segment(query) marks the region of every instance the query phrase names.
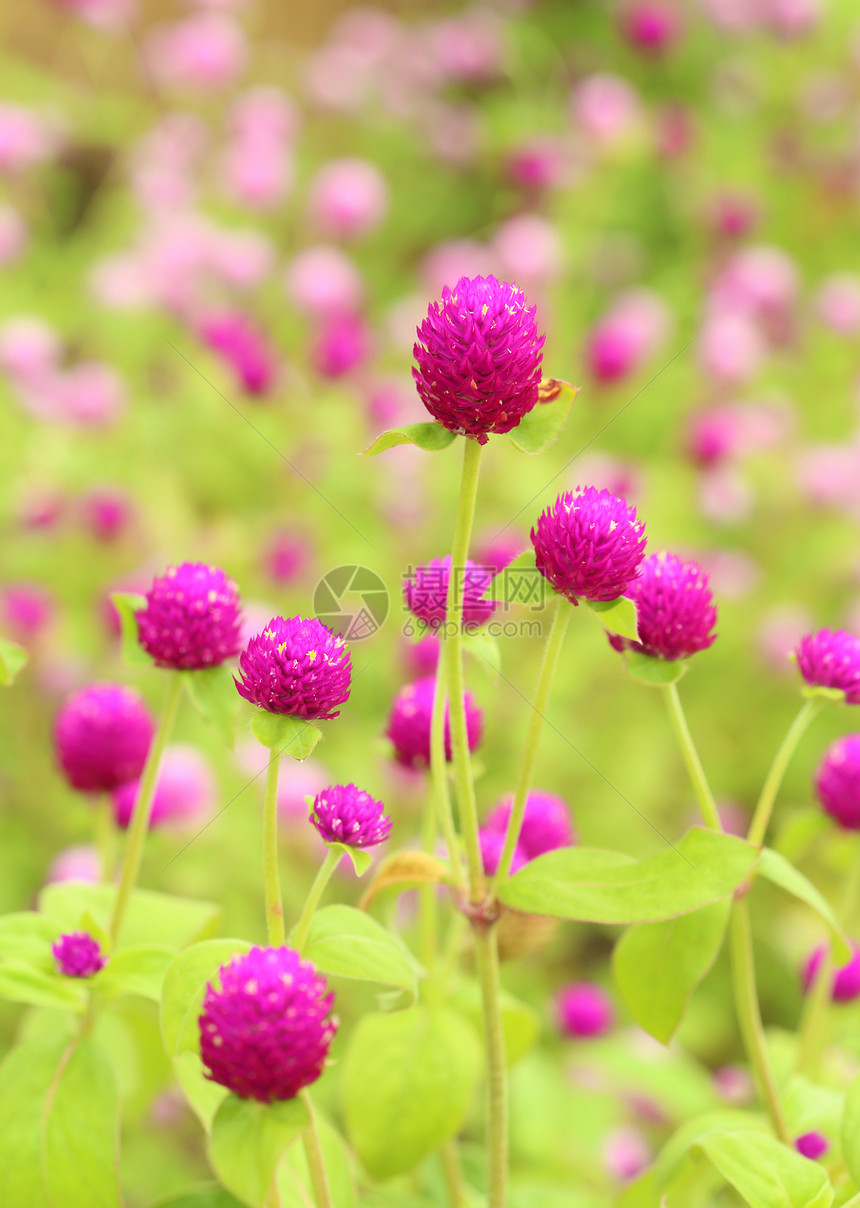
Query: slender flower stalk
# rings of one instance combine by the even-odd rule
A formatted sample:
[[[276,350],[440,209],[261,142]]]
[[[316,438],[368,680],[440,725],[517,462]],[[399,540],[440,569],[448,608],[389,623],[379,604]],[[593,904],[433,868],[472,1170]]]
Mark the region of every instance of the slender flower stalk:
[[[453,817],[449,788],[445,738],[445,725],[447,689],[444,660],[440,657],[437,664],[430,737],[430,771],[431,793],[449,856],[455,890],[462,890],[464,882],[463,870],[459,856],[459,847]]]
[[[832,954],[829,950],[824,956],[814,975],[813,983],[809,990],[798,1039],[797,1072],[811,1078],[817,1078],[828,1010],[830,1004],[833,968]]]
[[[759,846],[764,842],[776,797],[791,758],[800,740],[810,723],[822,707],[822,700],[811,698],[806,700],[789,729],[775,757],[767,776],[758,802],[755,809],[748,835],[748,841],[753,844]]]
[[[461,631],[463,587],[461,568],[466,565],[472,528],[481,458],[482,446],[475,439],[465,438],[462,474],[452,553],[452,569],[447,598],[446,621],[440,657],[445,663],[445,676],[448,687],[451,747],[460,820],[468,866],[470,899],[475,904],[481,901],[484,893],[484,881],[478,834],[478,817],[472,775],[464,695],[463,648]]]
[[[300,1095],[308,1111],[310,1122],[303,1135],[304,1150],[310,1176],[316,1208],[333,1208],[333,1204],[327,1172],[325,1166],[313,1104],[309,1091],[305,1088]]]
[[[457,1144],[455,1140],[449,1140],[440,1147],[440,1157],[448,1193],[451,1208],[465,1208],[465,1189]]]
[[[769,1059],[758,1000],[748,905],[743,899],[734,903],[730,923],[730,938],[734,989],[738,1019],[744,1042],[758,1083],[759,1089],[777,1136],[783,1143],[790,1144],[790,1137]]]
[[[139,874],[161,759],[174,725],[183,685],[181,675],[173,673],[169,677],[168,691],[161,718],[150,748],[140,781],[140,788],[129,828],[117,894],[110,923],[109,932],[113,945],[117,941],[130,897]]]
[[[278,785],[282,751],[272,751],[266,774],[263,823],[264,835],[263,853],[264,865],[264,889],[268,942],[273,947],[284,945],[286,938],[279,870],[278,827]]]
[[[702,818],[706,827],[716,830],[722,829],[717,807],[688,726],[676,683],[663,685],[662,692],[673,729],[685,763],[699,806]]]
[[[507,1191],[508,1151],[508,1093],[506,1055],[499,998],[500,990],[498,939],[496,925],[484,926],[479,924],[474,927],[476,965],[482,994],[483,1015],[487,1060],[488,1093],[487,1108],[488,1208],[505,1208]]]
[[[95,845],[99,855],[100,877],[101,884],[110,884],[113,880],[115,872],[117,841],[117,831],[114,819],[113,802],[110,793],[102,793],[96,805],[95,836]]]
[[[306,941],[313,915],[331,876],[344,853],[330,848],[312,884],[291,940],[292,946],[301,952]]]
[[[546,643],[528,725],[524,752],[502,851],[491,888],[491,896],[495,896],[499,887],[507,879],[520,835],[529,791],[532,785],[542,731],[552,684],[572,610],[571,606],[563,597],[559,597]]]

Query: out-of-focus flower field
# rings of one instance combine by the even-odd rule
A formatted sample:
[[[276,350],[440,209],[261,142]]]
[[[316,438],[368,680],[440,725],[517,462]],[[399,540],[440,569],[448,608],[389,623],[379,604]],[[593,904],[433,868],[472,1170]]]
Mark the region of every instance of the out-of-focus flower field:
[[[393,699],[406,683],[432,673],[409,636],[402,579],[415,566],[451,552],[460,457],[404,445],[362,457],[380,431],[428,420],[412,379],[414,333],[430,302],[462,276],[493,275],[523,289],[546,336],[542,372],[581,387],[561,435],[537,457],[494,435],[485,449],[472,558],[489,566],[526,549],[539,514],[563,491],[593,484],[624,496],[645,522],[649,548],[692,556],[708,572],[718,611],[718,641],[694,659],[679,689],[727,830],[744,834],[768,765],[801,702],[791,651],[803,633],[822,627],[860,631],[860,12],[853,0],[548,0],[318,9],[313,29],[293,31],[276,0],[150,6],[146,0],[42,0],[0,12],[0,635],[27,648],[28,665],[0,699],[0,911],[28,911],[46,880],[93,873],[96,809],[58,770],[52,728],[64,699],[93,680],[129,683],[159,712],[165,677],[122,662],[114,591],[144,592],[165,567],[190,560],[223,566],[242,592],[244,642],[274,617],[370,609],[352,638],[352,696],[307,762],[283,761],[280,794],[284,910],[297,915],[319,862],[304,798],[330,783],[357,783],[385,802],[394,824],[387,850],[418,847],[426,772],[396,763],[386,733]],[[512,1208],[612,1205],[678,1126],[696,1114],[751,1100],[724,952],[698,988],[675,1040],[665,1049],[638,1027],[614,984],[609,959],[619,929],[569,922],[517,942],[502,964],[503,987],[528,1004],[539,1039],[511,1069]],[[634,681],[584,607],[574,612],[547,716],[536,786],[567,800],[579,843],[649,857],[696,822],[695,799],[656,692]],[[260,840],[265,754],[245,728],[231,751],[190,707],[176,723],[178,807],[149,837],[140,883],[152,889],[221,903],[224,933],[264,942]],[[133,998],[103,1021],[125,1104],[121,1177],[129,1208],[142,1208],[209,1176],[201,1131],[172,1078],[152,1004]],[[514,788],[545,631],[541,612],[518,607],[498,640],[500,673],[467,660],[467,686],[485,715],[475,788],[482,817]],[[844,883],[860,852],[817,803],[813,778],[828,745],[852,727],[851,708],[824,711],[790,763],[770,839],[841,910]],[[803,1010],[802,965],[825,932],[808,905],[767,884],[756,887],[753,920],[761,1008],[778,1068]],[[609,993],[615,1022],[596,1039],[565,1036],[554,996],[563,985],[595,981]],[[367,1205],[446,1204],[437,1171],[367,1192]],[[828,1021],[834,1064],[860,1070],[858,1005],[836,1005]],[[341,1029],[331,1055],[341,1061],[352,1023],[376,1001],[363,982],[337,983]],[[482,1116],[477,1099],[462,1133],[464,1169],[479,1187]],[[51,1023],[0,1003],[1,1042]],[[670,1201],[690,1208],[743,1203],[725,1188]],[[823,1126],[801,1093],[790,1108],[795,1135]],[[336,871],[336,899],[356,904],[362,890],[351,870]],[[335,1078],[325,1076],[319,1099],[335,1120],[340,1110]],[[366,594],[335,575],[343,567],[371,571]],[[401,899],[396,925],[414,934],[412,894]]]

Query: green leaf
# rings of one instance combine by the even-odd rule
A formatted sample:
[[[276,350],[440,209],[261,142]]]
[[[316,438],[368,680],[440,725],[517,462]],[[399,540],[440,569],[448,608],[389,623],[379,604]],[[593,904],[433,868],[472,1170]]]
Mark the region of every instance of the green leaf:
[[[213,1183],[175,1195],[171,1195],[164,1199],[159,1200],[150,1208],[241,1208],[241,1202],[219,1185]]]
[[[500,1007],[507,1063],[511,1067],[533,1049],[539,1038],[541,1028],[540,1017],[532,1007],[502,989],[500,996]],[[483,1027],[483,1011],[480,990],[476,981],[462,981],[450,999],[450,1005],[462,1012],[479,1033]]]
[[[587,606],[596,616],[606,631],[616,634],[634,641],[639,641],[637,610],[634,602],[626,596],[622,596],[610,601],[586,602]]]
[[[424,885],[446,883],[450,875],[448,866],[435,856],[419,851],[403,851],[383,859],[379,864],[372,880],[360,899],[359,906],[361,910],[367,910],[379,893],[393,888],[400,892]]]
[[[218,666],[182,673],[185,686],[191,701],[204,720],[215,729],[228,747],[233,748],[236,726],[241,702],[231,670],[224,664]]]
[[[316,1110],[315,1115],[320,1144],[332,1199],[332,1208],[359,1208],[353,1168],[354,1162],[343,1138],[320,1111]],[[278,1169],[277,1175],[280,1200],[280,1208],[307,1208],[314,1203],[310,1175],[308,1169],[304,1146],[296,1145],[288,1149]]]
[[[460,1014],[446,1008],[431,1009],[420,1004],[395,1014],[366,1014],[354,1029],[342,1070],[343,1106],[348,1135],[362,1163],[374,1177],[384,1179],[407,1171],[460,1130],[470,1107],[481,1069],[481,1048],[477,1033]]]
[[[457,435],[435,422],[423,422],[386,431],[376,438],[368,449],[364,451],[364,455],[374,456],[386,451],[393,447],[406,444],[413,444],[426,451],[439,451],[451,446]]]
[[[732,836],[694,827],[675,847],[640,862],[615,851],[577,847],[557,849],[535,858],[500,888],[500,899],[507,905],[524,912],[612,925],[656,921],[687,913],[730,895],[752,872],[759,854],[757,849]]]
[[[318,726],[304,719],[287,715],[272,713],[262,709],[256,709],[252,717],[251,728],[254,735],[263,746],[301,761],[308,757],[323,735]]]
[[[0,639],[0,686],[11,686],[14,681],[27,662],[29,657],[26,649],[17,643],[6,639]]]
[[[326,842],[326,847],[331,851],[338,853],[341,857],[346,856],[351,862],[356,875],[360,877],[364,875],[370,867],[373,861],[372,853],[364,849],[352,847],[346,844],[335,842]]]
[[[840,704],[845,702],[846,698],[846,694],[844,690],[837,688],[828,687],[805,684],[801,689],[801,695],[808,699],[817,699],[823,702],[827,702]]]
[[[120,949],[110,956],[105,967],[92,981],[101,993],[111,996],[131,994],[150,999],[156,1002],[160,1001],[165,972],[174,957],[174,949],[152,945],[134,945]]]
[[[58,922],[34,911],[10,913],[0,917],[0,959],[15,959],[42,966],[47,969],[53,968],[53,959],[50,948],[62,932]]]
[[[207,984],[215,979],[218,969],[237,955],[246,953],[254,946],[247,941],[239,939],[215,939],[198,943],[179,954],[168,967],[164,976],[161,1004],[161,1031],[166,1052],[171,1056],[177,1056],[188,1049],[199,1054],[199,1030],[198,1019]]]
[[[178,1082],[187,1101],[207,1133],[211,1131],[212,1123],[221,1104],[229,1093],[226,1088],[205,1077],[201,1060],[198,1054],[192,1051],[186,1051],[173,1059],[173,1068]]]
[[[265,1104],[251,1100],[243,1100],[231,1094],[223,1101],[214,1118],[209,1148],[210,1161],[216,1174],[226,1187],[244,1203],[254,1208],[262,1206],[270,1188],[278,1160],[290,1144],[302,1133],[309,1123],[308,1111],[303,1101],[297,1098]]]
[[[534,548],[529,548],[505,566],[492,578],[485,594],[486,599],[500,603],[541,605],[546,592],[553,590],[537,568]]]
[[[211,933],[220,922],[221,908],[213,903],[137,889],[130,896],[121,934],[122,947],[141,944],[169,948],[175,951]],[[79,927],[84,916],[90,914],[104,931],[108,929],[116,891],[115,886],[63,882],[47,885],[39,894],[39,908],[42,913],[59,921],[63,930],[73,930]]]
[[[668,1044],[680,1024],[692,993],[713,965],[721,947],[732,903],[727,898],[683,915],[660,922],[648,923],[633,927],[622,936],[613,953],[613,971],[622,997],[638,1024],[646,1031],[664,1044]]]
[[[314,913],[302,954],[324,973],[353,979],[376,982],[407,991],[413,1000],[417,994],[417,979],[422,970],[406,947],[377,921],[361,911],[346,905],[329,905]]]
[[[689,667],[688,660],[667,660],[656,658],[639,651],[627,651],[624,657],[625,670],[628,677],[642,684],[659,687],[678,682],[686,673]]]
[[[860,1075],[852,1083],[848,1091],[845,1101],[841,1130],[841,1139],[843,1158],[854,1182],[860,1184]]]
[[[837,965],[846,963],[851,957],[852,950],[829,904],[816,887],[783,856],[772,849],[763,848],[757,869],[757,874],[809,905],[819,916],[828,928],[832,937],[834,958]]]
[[[497,679],[501,670],[501,651],[497,639],[480,632],[465,632],[463,638],[463,648],[475,661],[493,680]]]
[[[544,379],[540,384],[538,402],[523,418],[510,435],[512,443],[524,453],[535,454],[543,451],[557,438],[566,421],[572,404],[580,389],[564,381],[553,379]]]
[[[766,1133],[750,1129],[725,1132],[711,1132],[697,1142],[696,1149],[702,1152],[751,1208],[831,1208],[833,1193],[826,1171],[820,1164],[810,1161]]]
[[[145,596],[137,593],[113,592],[110,597],[119,615],[121,630],[121,655],[124,663],[131,668],[150,667],[154,665],[152,658],[139,644],[137,613],[146,608],[147,601]]]
[[[96,1047],[92,1037],[72,1044],[60,1036],[48,1034],[14,1048],[0,1067],[0,1169],[2,1173],[2,1202],[12,1208],[117,1208],[121,1204],[117,1175],[117,1090],[111,1065]]]
[[[87,985],[88,979],[69,978],[51,970],[43,970],[21,960],[4,960],[0,965],[0,998],[13,1002],[78,1011],[83,1011],[88,1001]]]

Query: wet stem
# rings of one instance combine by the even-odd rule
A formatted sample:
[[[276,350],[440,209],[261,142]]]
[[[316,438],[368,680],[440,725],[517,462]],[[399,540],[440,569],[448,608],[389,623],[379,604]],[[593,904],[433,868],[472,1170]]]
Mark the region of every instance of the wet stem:
[[[183,678],[179,672],[170,672],[167,693],[160,721],[146,760],[128,832],[119,885],[109,928],[110,939],[115,946],[119,936],[130,896],[138,878],[149,824],[160,762],[174,725],[183,686]]]

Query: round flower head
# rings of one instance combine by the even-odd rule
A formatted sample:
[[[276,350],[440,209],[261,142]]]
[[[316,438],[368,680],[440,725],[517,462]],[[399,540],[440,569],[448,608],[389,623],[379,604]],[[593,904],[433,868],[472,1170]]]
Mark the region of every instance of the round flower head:
[[[600,986],[589,982],[571,983],[560,989],[555,998],[555,1006],[559,1027],[564,1035],[577,1038],[594,1037],[606,1033],[611,1027],[614,1020],[614,1011],[608,996]]]
[[[815,1160],[823,1156],[830,1147],[827,1139],[822,1133],[815,1131],[809,1131],[797,1137],[794,1144],[798,1153],[811,1160]]]
[[[505,831],[490,828],[485,826],[479,829],[479,842],[484,874],[489,877],[494,876],[497,870],[504,846],[505,840]],[[521,870],[529,859],[521,843],[517,843],[511,860],[510,871],[511,876]]]
[[[384,815],[384,805],[353,784],[331,786],[322,790],[314,799],[310,820],[325,842],[342,844],[356,848],[368,848],[384,842],[390,835],[392,825],[390,817]]]
[[[106,962],[102,955],[99,943],[85,931],[62,934],[52,947],[52,951],[58,972],[65,976],[80,978],[89,978],[101,970]]]
[[[517,848],[522,849],[526,860],[531,860],[542,854],[575,843],[575,836],[567,804],[563,799],[552,794],[538,791],[528,793]],[[484,828],[505,835],[509,821],[513,800],[511,795],[500,802],[485,819]]]
[[[828,749],[817,771],[815,785],[818,798],[825,811],[834,818],[841,827],[848,830],[860,830],[860,732],[839,737]]]
[[[511,284],[499,282],[494,276],[461,277],[454,288],[444,287],[441,302],[432,302],[426,318],[417,330],[418,340],[413,350],[418,365],[412,372],[421,399],[430,414],[449,431],[475,437],[481,444],[486,443],[489,433],[505,433],[513,429],[537,403],[544,337],[538,335],[535,308],[528,309],[523,293]]]
[[[195,670],[221,664],[239,653],[240,604],[236,585],[220,568],[202,563],[184,563],[168,568],[164,575],[155,579],[146,597],[146,607],[137,613],[140,645],[152,656],[158,666],[180,670]]]
[[[452,557],[448,555],[441,559],[433,559],[414,570],[404,582],[404,596],[407,606],[414,615],[431,629],[439,629],[445,622]],[[465,568],[457,573],[462,582],[462,614],[463,626],[468,630],[482,626],[492,616],[496,606],[493,602],[483,598],[489,586],[493,573],[491,568],[478,565],[467,558]]]
[[[624,594],[630,584],[638,576],[645,549],[644,522],[636,520],[636,507],[628,507],[625,500],[605,490],[588,487],[560,495],[553,506],[543,512],[531,534],[538,568],[554,588],[574,604],[581,598],[591,602],[614,600]]]
[[[237,690],[244,699],[270,712],[317,720],[333,719],[339,715],[339,708],[350,696],[351,668],[350,656],[342,639],[315,618],[273,618],[262,632],[251,639],[240,657],[240,679],[236,680]]]
[[[794,653],[802,677],[810,686],[840,689],[844,692],[847,704],[860,704],[860,638],[843,630],[822,629],[804,636],[800,641]]]
[[[844,1002],[852,1001],[860,995],[860,948],[853,940],[851,944],[852,954],[848,962],[833,969],[831,976],[831,997],[833,1001]],[[804,991],[809,992],[828,949],[823,945],[815,948],[809,957],[804,967],[802,977]]]
[[[406,685],[395,698],[390,715],[386,736],[393,742],[395,759],[402,765],[418,769],[428,767],[430,760],[430,734],[435,682],[435,678],[431,676]],[[469,749],[474,750],[480,743],[483,730],[483,715],[470,693],[465,693],[464,698]],[[445,752],[447,761],[451,759],[449,710],[446,704],[445,721]]]
[[[673,554],[662,552],[647,556],[642,564],[640,577],[632,582],[625,594],[636,603],[639,636],[642,641],[637,642],[614,634],[609,635],[610,644],[617,650],[633,649],[654,658],[669,660],[684,659],[711,646],[717,637],[712,631],[717,615],[708,584],[708,577],[695,562],[685,562]]]
[[[125,685],[102,683],[86,687],[69,698],[58,714],[54,735],[59,764],[72,787],[83,792],[111,791],[119,785],[140,775],[147,757],[154,730],[153,722],[140,696]]]
[[[242,1098],[267,1102],[290,1099],[320,1077],[338,1022],[328,1017],[334,998],[322,976],[295,951],[286,947],[270,948],[253,947],[248,953],[234,958],[218,970],[219,989],[210,983],[207,987],[200,1017],[201,1057],[207,1077]]]

